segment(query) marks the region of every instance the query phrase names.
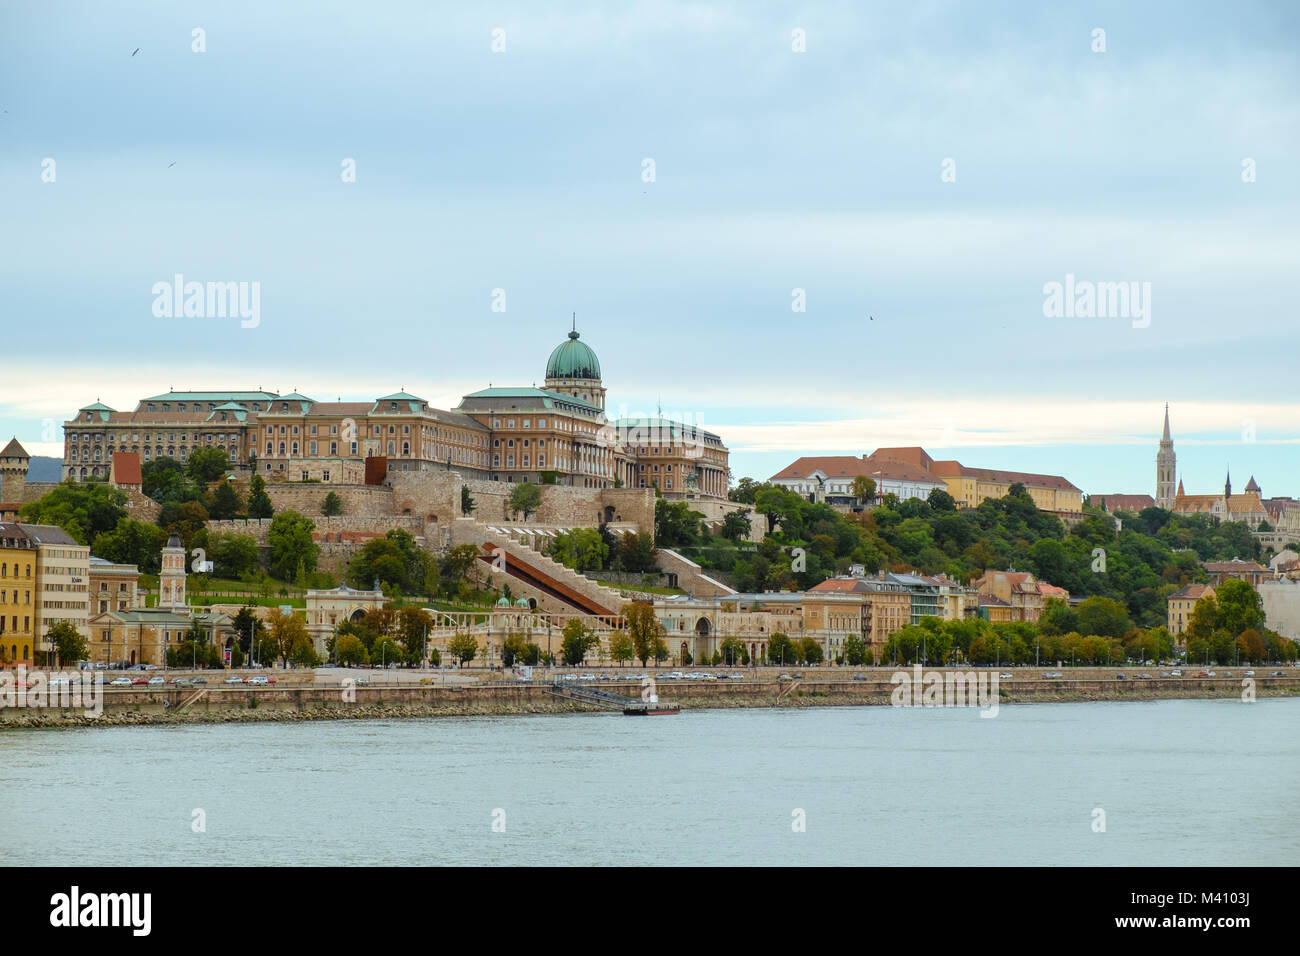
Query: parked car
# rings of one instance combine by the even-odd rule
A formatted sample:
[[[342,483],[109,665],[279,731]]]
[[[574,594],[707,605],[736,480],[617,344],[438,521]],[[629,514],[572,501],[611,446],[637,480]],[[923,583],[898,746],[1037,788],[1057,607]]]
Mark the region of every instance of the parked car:
[[[225,679],[222,683],[231,684],[240,684],[244,683],[244,678],[237,676],[232,676]]]
[[[1274,670],[1270,676],[1275,677],[1281,677],[1285,676],[1284,672],[1280,670]]]
[[[1170,677],[1183,677],[1183,672],[1179,669],[1175,669],[1170,672]]]
[[[156,676],[148,679],[147,684],[150,686],[161,686],[166,684],[166,680],[162,677]]]
[[[200,676],[192,679],[191,683],[195,685],[204,685],[208,683],[207,678]]]
[[[745,676],[743,673],[736,672],[731,674],[730,675],[730,679],[737,680],[743,680]]]
[[[263,676],[255,676],[248,678],[247,683],[250,685],[265,685],[269,683],[268,678]]]
[[[131,678],[131,685],[146,685],[149,683],[148,679],[141,677]]]
[[[47,682],[47,686],[53,687],[60,686],[69,686],[69,679],[65,677],[54,677]]]
[[[1150,674],[1146,673],[1141,673],[1143,674],[1138,675],[1138,679],[1148,680],[1152,679]]]
[[[130,686],[132,682],[131,678],[122,677],[118,677],[110,681],[110,686]]]
[[[1003,673],[999,674],[999,679],[1006,680],[1013,679],[1013,675],[1010,673]]]

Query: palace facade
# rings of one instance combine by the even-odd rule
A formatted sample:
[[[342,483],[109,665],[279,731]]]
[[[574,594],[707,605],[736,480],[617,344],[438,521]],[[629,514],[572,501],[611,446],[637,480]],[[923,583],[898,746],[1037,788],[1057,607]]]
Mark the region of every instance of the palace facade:
[[[549,354],[543,387],[490,387],[466,395],[455,409],[443,410],[404,390],[366,402],[320,402],[296,392],[284,396],[270,391],[174,391],[141,399],[134,411],[118,411],[98,402],[83,407],[65,425],[64,478],[108,477],[115,453],[139,454],[142,464],[165,456],[184,463],[198,448],[220,448],[235,469],[254,470],[271,480],[361,483],[367,459],[384,459],[384,470],[448,470],[473,478],[510,482],[551,483],[588,488],[657,487],[666,497],[725,499],[729,483],[729,452],[718,435],[689,424],[661,418],[608,418],[599,360],[575,329]]]

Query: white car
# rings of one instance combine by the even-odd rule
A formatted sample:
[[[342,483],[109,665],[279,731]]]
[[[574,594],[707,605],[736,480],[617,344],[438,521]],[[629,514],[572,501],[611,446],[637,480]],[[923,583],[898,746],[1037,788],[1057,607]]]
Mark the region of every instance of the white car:
[[[160,677],[152,677],[147,682],[149,686],[156,686],[165,685],[166,682],[164,678]]]
[[[268,678],[261,676],[255,676],[248,679],[247,683],[251,685],[266,685],[269,683]]]
[[[244,679],[241,677],[235,676],[224,679],[224,683],[229,684],[240,684],[244,683]]]
[[[109,682],[110,686],[131,686],[131,679],[124,677],[118,677]]]
[[[56,677],[49,680],[47,686],[53,687],[58,686],[69,686],[69,679],[65,677]]]
[[[1003,673],[999,674],[999,679],[1006,680],[1013,679],[1013,675],[1010,673]]]

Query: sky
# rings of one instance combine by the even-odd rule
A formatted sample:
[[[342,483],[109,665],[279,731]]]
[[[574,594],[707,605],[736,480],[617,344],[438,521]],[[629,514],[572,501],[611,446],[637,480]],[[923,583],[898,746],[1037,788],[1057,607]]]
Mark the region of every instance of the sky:
[[[1237,489],[1253,474],[1268,495],[1300,495],[1300,404],[1294,386],[1300,335],[1294,304],[1300,221],[1300,5],[1268,3],[369,3],[52,3],[0,6],[0,442],[15,434],[31,453],[61,455],[61,422],[95,399],[122,410],[168,388],[298,391],[321,400],[366,400],[403,388],[446,408],[486,385],[541,385],[546,359],[572,322],[600,357],[610,412],[666,413],[717,431],[732,450],[732,476],[768,477],[800,455],[865,454],[880,446],[911,445],[976,466],[1062,474],[1088,493],[1151,493],[1165,402],[1187,491],[1218,491],[1229,466]],[[158,316],[154,286],[179,274],[187,281],[259,284],[257,324],[233,316]],[[1126,314],[1050,313],[1049,283],[1137,283]]]

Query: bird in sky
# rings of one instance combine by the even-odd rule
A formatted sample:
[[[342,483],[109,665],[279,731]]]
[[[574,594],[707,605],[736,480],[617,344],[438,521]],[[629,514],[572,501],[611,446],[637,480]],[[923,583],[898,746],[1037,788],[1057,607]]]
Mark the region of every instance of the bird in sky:
[[[874,321],[874,316],[869,316],[869,320],[872,321]]]
[[[169,164],[168,168],[173,168],[176,164],[175,160]]]
[[[133,57],[139,52],[140,48],[136,48],[131,55]]]

